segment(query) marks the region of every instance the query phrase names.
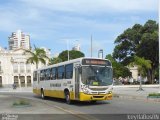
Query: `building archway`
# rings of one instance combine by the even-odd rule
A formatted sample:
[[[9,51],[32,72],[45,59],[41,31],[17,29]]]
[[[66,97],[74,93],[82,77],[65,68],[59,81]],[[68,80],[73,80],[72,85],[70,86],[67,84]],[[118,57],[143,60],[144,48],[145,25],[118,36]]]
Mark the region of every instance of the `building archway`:
[[[19,86],[18,77],[19,76],[14,76],[14,84],[16,84],[17,88]]]
[[[25,87],[25,76],[19,76],[21,87]]]
[[[0,87],[2,87],[2,76],[0,76]]]
[[[27,76],[27,87],[30,87],[31,85],[31,76]]]

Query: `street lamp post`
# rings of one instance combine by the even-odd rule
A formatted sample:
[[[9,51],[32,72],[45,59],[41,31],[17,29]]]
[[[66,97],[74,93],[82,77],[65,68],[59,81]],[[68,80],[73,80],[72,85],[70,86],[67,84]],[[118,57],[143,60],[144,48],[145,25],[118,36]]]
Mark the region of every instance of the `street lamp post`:
[[[139,89],[136,91],[144,91],[142,87],[142,79],[140,74],[138,77],[140,84]]]

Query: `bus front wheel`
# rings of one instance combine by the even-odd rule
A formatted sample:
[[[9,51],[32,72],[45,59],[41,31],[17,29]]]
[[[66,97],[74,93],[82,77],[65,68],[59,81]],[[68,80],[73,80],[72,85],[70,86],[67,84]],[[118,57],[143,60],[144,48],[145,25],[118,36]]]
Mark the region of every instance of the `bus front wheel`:
[[[65,94],[65,99],[67,104],[71,104],[70,96],[69,91],[66,91]]]

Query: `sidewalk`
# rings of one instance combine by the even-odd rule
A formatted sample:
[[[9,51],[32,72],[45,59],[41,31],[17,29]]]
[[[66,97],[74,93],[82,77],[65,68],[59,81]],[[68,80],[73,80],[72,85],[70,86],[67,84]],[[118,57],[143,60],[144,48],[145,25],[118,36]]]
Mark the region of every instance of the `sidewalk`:
[[[32,89],[34,88],[30,87],[23,87],[19,88],[19,87],[15,89],[14,89],[11,87],[0,87],[0,92],[32,92]]]
[[[151,93],[156,93],[160,92],[160,88],[159,85],[142,85],[142,89],[144,90],[140,91],[137,89],[139,89],[139,85],[117,85],[113,87],[113,93],[114,97],[122,98],[127,99],[132,99],[147,100],[151,100],[155,101],[160,102],[160,99],[159,98],[155,99],[151,98],[147,98],[148,94]]]

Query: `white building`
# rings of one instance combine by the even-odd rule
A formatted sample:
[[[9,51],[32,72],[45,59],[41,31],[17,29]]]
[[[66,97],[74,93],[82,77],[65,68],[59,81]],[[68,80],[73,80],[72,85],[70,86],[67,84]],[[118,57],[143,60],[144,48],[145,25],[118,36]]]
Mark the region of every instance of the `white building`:
[[[27,58],[31,55],[24,54],[24,49],[22,48],[17,49],[12,51],[8,51],[1,48],[0,49],[0,86],[9,86],[16,82],[17,86],[25,87],[26,86],[31,86],[32,82],[33,75],[32,75],[34,70],[36,69],[36,65],[34,64],[26,64],[26,62]],[[43,64],[39,64],[39,67],[45,66]]]
[[[138,67],[136,66],[132,66],[134,67],[129,67],[129,69],[132,74],[133,79],[137,80],[138,76]]]
[[[31,86],[33,81],[33,72],[36,68],[36,65],[34,64],[26,64],[26,60],[31,56],[28,54],[24,54],[24,53],[26,49],[30,49],[29,36],[24,35],[19,29],[17,32],[18,33],[12,33],[12,35],[9,39],[9,50],[3,49],[4,48],[0,47],[0,86],[10,86],[14,83],[18,85],[16,86],[24,87]],[[43,48],[46,52],[47,56],[50,57],[50,53],[51,54],[49,50],[43,47]],[[44,65],[40,63],[38,66],[40,69],[40,67],[45,66]],[[47,63],[48,65],[48,60]]]
[[[73,50],[80,51],[80,44],[76,44],[72,49]]]
[[[21,30],[17,30],[17,32],[13,32],[11,36],[8,38],[9,50],[14,50],[19,48],[30,49],[30,36],[29,35],[25,35]]]

